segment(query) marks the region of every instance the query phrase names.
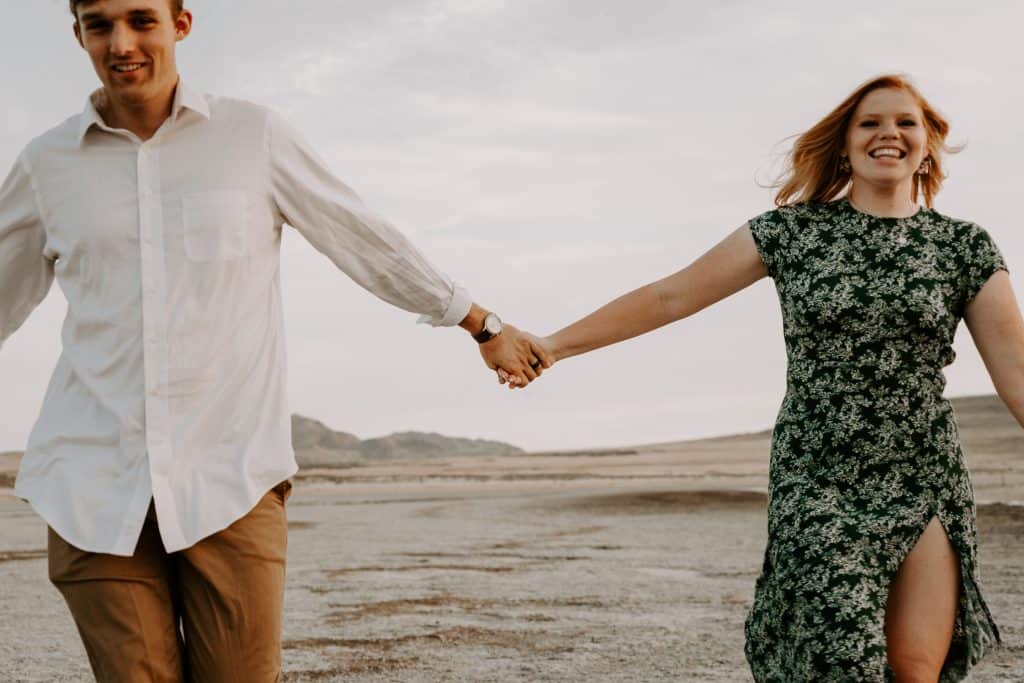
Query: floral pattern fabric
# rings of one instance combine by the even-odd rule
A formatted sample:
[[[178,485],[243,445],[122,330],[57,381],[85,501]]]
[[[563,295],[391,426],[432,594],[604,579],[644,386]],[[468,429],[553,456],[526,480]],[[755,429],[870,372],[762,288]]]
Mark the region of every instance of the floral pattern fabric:
[[[923,208],[909,218],[882,218],[860,212],[843,198],[835,202],[794,205],[765,213],[749,221],[750,232],[779,294],[788,361],[787,388],[772,435],[768,513],[768,544],[745,629],[747,660],[758,683],[893,680],[886,663],[884,616],[889,584],[928,523],[937,516],[959,556],[962,586],[952,645],[940,681],[960,681],[989,648],[1000,641],[998,631],[979,589],[973,493],[950,403],[942,397],[946,379],[941,368],[954,361],[953,338],[966,305],[996,270],[1007,268],[998,249],[982,227]]]

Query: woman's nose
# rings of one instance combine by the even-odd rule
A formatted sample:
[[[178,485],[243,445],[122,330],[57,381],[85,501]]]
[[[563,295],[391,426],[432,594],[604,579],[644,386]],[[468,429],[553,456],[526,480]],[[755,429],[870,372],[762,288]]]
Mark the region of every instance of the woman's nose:
[[[879,137],[886,138],[894,138],[898,137],[898,129],[896,125],[890,122],[891,123],[882,123],[879,129]]]

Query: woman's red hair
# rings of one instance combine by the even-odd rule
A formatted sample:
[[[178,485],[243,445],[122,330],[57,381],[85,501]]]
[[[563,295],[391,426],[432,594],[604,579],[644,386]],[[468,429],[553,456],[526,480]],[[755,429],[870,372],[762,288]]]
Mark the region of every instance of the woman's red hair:
[[[921,109],[926,135],[926,158],[930,163],[929,174],[915,174],[910,197],[915,203],[919,195],[923,195],[926,206],[930,207],[945,178],[942,171],[941,152],[956,153],[960,148],[951,148],[945,142],[950,125],[928,102],[905,76],[888,74],[871,79],[860,86],[827,116],[797,138],[788,156],[787,169],[773,186],[779,189],[774,200],[777,206],[814,202],[827,202],[844,195],[851,181],[851,171],[841,169],[841,153],[844,149],[847,130],[856,108],[867,95],[875,90],[891,88],[905,91],[913,97]]]

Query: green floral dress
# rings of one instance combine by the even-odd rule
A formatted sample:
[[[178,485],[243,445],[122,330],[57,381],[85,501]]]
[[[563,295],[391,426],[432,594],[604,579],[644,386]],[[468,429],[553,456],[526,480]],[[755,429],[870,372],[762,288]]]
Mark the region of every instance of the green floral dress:
[[[932,518],[937,515],[960,558],[962,587],[953,641],[940,681],[959,681],[1000,637],[979,589],[973,494],[951,407],[943,397],[945,378],[941,369],[955,359],[952,343],[965,306],[994,272],[1007,266],[984,228],[922,208],[909,218],[879,218],[860,212],[844,199],[833,202],[796,205],[767,212],[749,221],[750,230],[780,298],[788,362],[787,389],[772,436],[768,514],[768,544],[752,607],[745,626],[747,659],[757,682],[884,681],[893,679],[886,663],[884,616],[888,588],[902,561]]]

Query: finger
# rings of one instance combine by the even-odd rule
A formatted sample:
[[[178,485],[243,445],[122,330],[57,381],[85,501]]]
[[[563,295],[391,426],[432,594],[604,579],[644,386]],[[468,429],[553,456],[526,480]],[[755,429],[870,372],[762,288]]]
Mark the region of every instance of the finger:
[[[537,378],[539,373],[535,370],[527,363],[524,368],[523,372],[528,379],[527,383]]]
[[[530,348],[531,352],[540,360],[544,369],[550,368],[554,363],[553,359],[547,349],[540,344],[531,341]]]

